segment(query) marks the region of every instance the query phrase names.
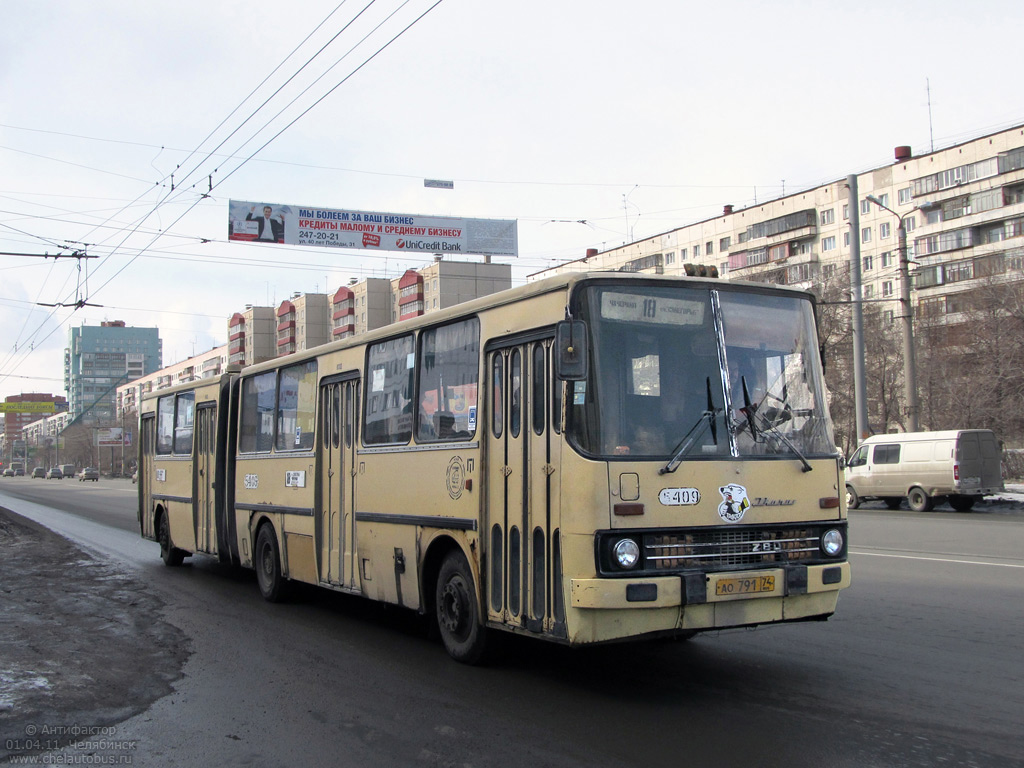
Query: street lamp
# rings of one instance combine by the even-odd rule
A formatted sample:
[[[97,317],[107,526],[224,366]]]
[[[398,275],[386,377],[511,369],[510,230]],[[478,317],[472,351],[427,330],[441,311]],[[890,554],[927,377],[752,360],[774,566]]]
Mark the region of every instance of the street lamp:
[[[898,230],[899,269],[901,290],[900,301],[902,308],[903,342],[905,363],[904,378],[909,432],[919,432],[919,408],[916,381],[916,360],[913,336],[912,313],[910,294],[909,262],[907,251],[907,236],[905,220],[916,208],[902,216],[883,204],[876,196],[868,195],[868,200],[897,217],[899,222]]]

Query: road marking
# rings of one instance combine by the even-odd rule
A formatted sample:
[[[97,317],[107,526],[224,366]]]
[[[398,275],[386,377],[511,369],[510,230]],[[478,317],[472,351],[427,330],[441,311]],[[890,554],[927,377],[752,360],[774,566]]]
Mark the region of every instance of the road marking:
[[[963,564],[968,564],[994,566],[1016,568],[1024,568],[1024,564],[1018,564],[998,563],[979,561],[953,559],[949,558],[888,554],[851,550],[851,554],[882,557],[940,562]]]

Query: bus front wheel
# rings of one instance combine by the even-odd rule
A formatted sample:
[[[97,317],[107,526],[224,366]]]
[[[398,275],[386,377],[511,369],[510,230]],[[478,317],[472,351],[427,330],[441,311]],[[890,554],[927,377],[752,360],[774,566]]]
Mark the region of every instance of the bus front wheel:
[[[158,538],[161,557],[165,565],[171,567],[176,567],[181,565],[185,556],[185,552],[173,546],[170,534],[168,517],[166,513],[160,515],[158,531]]]
[[[461,552],[453,551],[446,556],[441,567],[436,587],[435,608],[438,626],[445,647],[450,656],[457,661],[468,664],[478,664],[483,657],[486,644],[486,630],[481,624],[472,575],[469,566]]]
[[[263,598],[269,602],[279,602],[284,598],[285,590],[285,580],[281,570],[278,544],[272,525],[266,524],[260,528],[257,536],[254,561],[259,589]]]

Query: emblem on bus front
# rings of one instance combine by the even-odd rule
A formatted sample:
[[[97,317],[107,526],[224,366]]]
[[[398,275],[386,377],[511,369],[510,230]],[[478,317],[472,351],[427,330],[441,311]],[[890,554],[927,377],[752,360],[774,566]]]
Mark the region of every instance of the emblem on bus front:
[[[746,488],[737,484],[729,484],[719,488],[723,500],[718,509],[719,517],[727,522],[739,522],[744,516],[746,509],[750,507],[750,502],[748,498]]]

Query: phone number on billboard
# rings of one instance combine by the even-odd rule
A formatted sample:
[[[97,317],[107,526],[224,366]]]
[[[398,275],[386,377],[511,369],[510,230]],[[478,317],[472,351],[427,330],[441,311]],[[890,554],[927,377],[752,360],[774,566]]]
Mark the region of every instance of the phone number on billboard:
[[[321,244],[328,243],[335,246],[354,248],[358,246],[355,242],[347,240],[343,241],[339,233],[334,232],[314,231],[299,231],[299,244],[308,243]]]

